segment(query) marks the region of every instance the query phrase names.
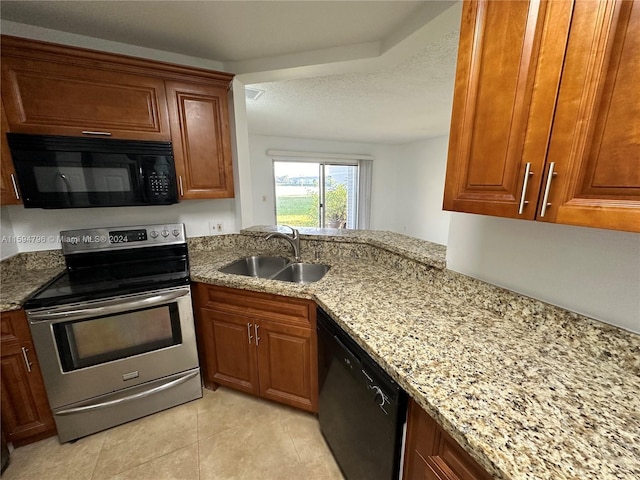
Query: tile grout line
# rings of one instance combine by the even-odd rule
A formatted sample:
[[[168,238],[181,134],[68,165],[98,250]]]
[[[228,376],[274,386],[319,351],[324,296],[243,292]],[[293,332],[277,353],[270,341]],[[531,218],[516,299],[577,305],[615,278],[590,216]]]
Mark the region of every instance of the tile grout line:
[[[284,425],[284,429],[292,444],[297,457],[299,463],[302,464],[302,459],[298,450],[295,442],[287,424],[285,422]]]
[[[104,448],[106,442],[106,438],[103,438],[100,448],[95,458],[95,462],[91,473],[90,479],[93,480],[95,476],[98,463],[100,456],[101,455]]]

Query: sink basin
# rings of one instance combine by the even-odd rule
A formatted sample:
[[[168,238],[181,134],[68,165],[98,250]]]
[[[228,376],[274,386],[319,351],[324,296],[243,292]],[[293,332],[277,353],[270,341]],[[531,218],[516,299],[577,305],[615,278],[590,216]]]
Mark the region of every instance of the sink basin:
[[[289,259],[279,256],[268,256],[256,255],[242,258],[218,270],[223,273],[235,274],[260,278],[269,278],[281,270],[285,265],[289,264]]]
[[[290,263],[271,278],[277,280],[298,283],[311,283],[320,280],[326,273],[330,267],[326,265],[320,264],[296,263]]]
[[[255,277],[256,278],[271,279],[302,284],[311,283],[320,280],[331,267],[321,264],[302,263],[298,262],[292,263],[288,258],[279,256],[254,255],[241,258],[219,269],[219,271],[223,273]]]

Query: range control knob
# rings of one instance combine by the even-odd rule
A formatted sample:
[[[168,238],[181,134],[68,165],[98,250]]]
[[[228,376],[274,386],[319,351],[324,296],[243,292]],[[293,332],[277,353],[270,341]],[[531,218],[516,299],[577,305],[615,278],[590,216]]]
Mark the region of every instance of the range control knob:
[[[181,232],[180,230],[176,228],[177,229],[173,229],[172,232],[173,236],[177,237],[179,236]]]
[[[158,237],[159,233],[157,231],[153,230],[150,232],[150,236],[154,239],[156,239]]]
[[[169,230],[165,229],[164,228],[161,232],[161,235],[166,238],[167,237],[168,237],[170,233]]]

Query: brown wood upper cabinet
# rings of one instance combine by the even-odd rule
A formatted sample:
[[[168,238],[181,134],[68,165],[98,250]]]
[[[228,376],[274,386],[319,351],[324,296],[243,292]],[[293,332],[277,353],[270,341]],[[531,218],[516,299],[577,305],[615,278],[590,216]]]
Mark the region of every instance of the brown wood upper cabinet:
[[[0,101],[1,117],[0,144],[1,149],[0,152],[0,205],[18,204],[22,203],[18,187],[13,164],[11,160],[11,156],[7,141],[6,134],[9,131],[8,126],[8,121],[2,104]]]
[[[7,131],[38,134],[164,141],[172,141],[181,199],[199,199],[230,198],[234,196],[228,104],[228,95],[232,74],[181,66],[6,36],[2,36],[2,100],[6,113]],[[6,181],[3,175],[3,204]]]
[[[460,39],[444,200],[444,208],[448,210],[611,229],[640,232],[640,89],[640,2],[615,0],[595,2],[582,0],[561,2],[532,0],[507,2],[480,0],[464,2]]]
[[[2,96],[11,132],[148,140],[171,140],[163,79],[139,73],[133,65],[117,62],[118,57],[82,50],[6,37],[2,37]]]
[[[26,444],[56,434],[54,419],[48,401],[38,362],[34,350],[26,317],[23,310],[3,312],[0,316],[1,331],[0,348],[2,391],[1,395],[2,431],[8,441],[13,442],[15,446]]]
[[[205,383],[210,389],[222,385],[312,412],[317,412],[318,391],[316,317],[315,303],[309,300],[290,298],[275,295],[201,284],[196,284],[194,291],[194,304],[197,321],[199,348]]]
[[[179,192],[182,199],[230,198],[234,196],[228,109],[227,104],[228,87],[171,81],[167,81],[166,85],[175,162],[179,183]]]

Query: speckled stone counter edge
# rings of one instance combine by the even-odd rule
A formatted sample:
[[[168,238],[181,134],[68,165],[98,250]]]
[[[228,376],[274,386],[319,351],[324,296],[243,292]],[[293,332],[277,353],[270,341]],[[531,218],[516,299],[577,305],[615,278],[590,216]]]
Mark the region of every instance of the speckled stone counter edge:
[[[45,251],[23,252],[0,262],[0,278],[1,282],[0,297],[0,311],[16,310],[21,308],[25,300],[35,291],[51,279],[64,270],[64,259],[60,250],[47,250]]]

